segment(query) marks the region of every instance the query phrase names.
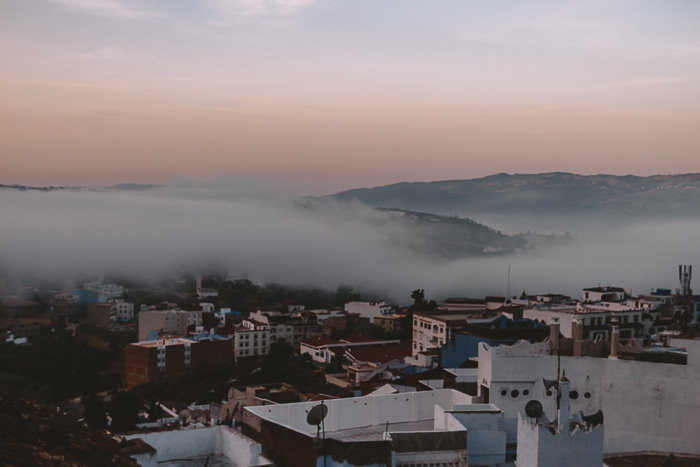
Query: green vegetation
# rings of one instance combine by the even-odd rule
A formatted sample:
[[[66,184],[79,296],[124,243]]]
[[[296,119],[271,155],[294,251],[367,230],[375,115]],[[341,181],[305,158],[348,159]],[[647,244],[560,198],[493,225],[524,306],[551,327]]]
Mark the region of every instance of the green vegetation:
[[[415,302],[409,307],[406,315],[403,319],[402,326],[402,338],[408,340],[412,339],[413,317],[414,312],[429,311],[435,310],[439,307],[434,299],[429,301],[425,299],[425,294],[424,289],[416,289],[411,292],[411,297]]]
[[[31,396],[44,401],[56,401],[115,388],[121,383],[121,378],[109,373],[100,373],[111,367],[117,355],[105,350],[98,350],[78,341],[68,333],[63,332],[55,335],[43,335],[38,337],[31,346],[21,346],[4,343],[0,344],[0,372],[2,380],[19,389],[31,392]],[[30,382],[29,388],[24,387],[25,382]]]
[[[97,429],[105,429],[107,426],[107,406],[101,397],[95,393],[82,398],[80,401],[84,408],[83,417],[89,427]]]

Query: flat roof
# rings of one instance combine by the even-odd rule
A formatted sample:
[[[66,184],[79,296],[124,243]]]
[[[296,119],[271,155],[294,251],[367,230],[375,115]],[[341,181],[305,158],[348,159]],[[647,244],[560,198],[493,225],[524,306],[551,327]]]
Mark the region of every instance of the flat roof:
[[[178,337],[179,338],[162,338],[150,341],[143,341],[129,344],[143,347],[156,347],[164,344],[166,347],[172,345],[180,345],[186,343],[197,343],[197,341],[195,340]],[[162,342],[165,341],[165,343]]]
[[[435,319],[440,321],[449,322],[455,322],[465,320],[465,321],[474,315],[474,313],[445,314],[438,314],[418,313],[414,313],[414,316],[419,316],[424,318]]]
[[[434,430],[434,419],[425,420],[397,423],[388,423],[388,431],[386,424],[360,427],[335,431],[330,432],[326,430],[326,437],[346,442],[383,441],[385,432],[408,432],[449,431],[447,430]]]

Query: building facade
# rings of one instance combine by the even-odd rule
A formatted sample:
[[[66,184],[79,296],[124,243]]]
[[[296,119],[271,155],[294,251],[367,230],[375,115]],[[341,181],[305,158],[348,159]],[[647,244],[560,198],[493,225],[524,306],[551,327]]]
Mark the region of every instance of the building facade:
[[[197,368],[203,368],[208,369],[232,363],[233,359],[233,339],[216,338],[198,341],[181,338],[170,338],[133,343],[127,347],[126,362],[126,377],[127,387],[130,389],[137,385],[152,382],[156,382],[189,375]]]

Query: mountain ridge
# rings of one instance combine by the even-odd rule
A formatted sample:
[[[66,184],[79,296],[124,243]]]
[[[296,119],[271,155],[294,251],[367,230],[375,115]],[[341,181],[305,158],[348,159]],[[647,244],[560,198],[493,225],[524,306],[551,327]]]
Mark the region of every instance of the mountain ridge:
[[[631,175],[582,175],[563,172],[551,172],[538,174],[514,174],[500,173],[473,179],[459,179],[425,182],[403,182],[371,188],[362,188],[347,190],[323,197],[340,201],[354,201],[374,207],[397,208],[441,214],[477,214],[485,212],[520,213],[604,212],[632,214],[632,212],[677,215],[700,215],[700,173],[641,176]]]

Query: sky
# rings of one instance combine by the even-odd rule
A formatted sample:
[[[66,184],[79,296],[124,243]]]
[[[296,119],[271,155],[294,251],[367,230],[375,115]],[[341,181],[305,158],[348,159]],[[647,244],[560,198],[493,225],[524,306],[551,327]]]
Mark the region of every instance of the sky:
[[[291,0],[24,0],[2,2],[0,9],[0,184],[57,185],[109,185],[119,183],[171,183],[181,177],[204,179],[235,176],[267,177],[314,195],[397,182],[480,177],[498,172],[519,173],[554,172],[637,174],[700,172],[700,1],[539,1]]]

